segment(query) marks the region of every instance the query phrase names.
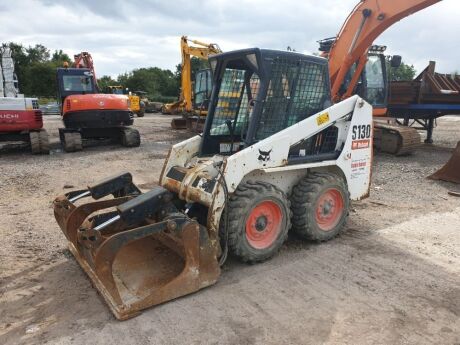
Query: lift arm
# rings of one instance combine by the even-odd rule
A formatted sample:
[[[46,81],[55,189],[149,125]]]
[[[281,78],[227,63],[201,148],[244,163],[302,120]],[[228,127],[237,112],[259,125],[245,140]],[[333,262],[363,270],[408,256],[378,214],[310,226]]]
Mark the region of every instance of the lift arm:
[[[367,60],[367,54],[368,50],[376,38],[381,35],[384,31],[398,21],[408,16],[434,4],[442,0],[361,0],[347,18],[329,52],[329,67],[333,99],[337,102],[341,99],[346,98],[352,95]],[[347,89],[344,94],[340,94],[340,88],[351,66],[357,62],[355,75],[351,76],[351,81]]]

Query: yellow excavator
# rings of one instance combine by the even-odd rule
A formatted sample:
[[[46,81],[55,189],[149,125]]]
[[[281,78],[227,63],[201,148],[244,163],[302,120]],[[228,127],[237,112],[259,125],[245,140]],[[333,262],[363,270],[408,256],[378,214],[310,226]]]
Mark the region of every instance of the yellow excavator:
[[[202,118],[206,116],[212,85],[210,69],[201,70],[196,73],[194,83],[192,82],[191,58],[193,56],[207,61],[210,55],[217,54],[222,52],[219,46],[214,43],[209,44],[190,39],[186,36],[182,36],[180,43],[182,59],[181,76],[181,93],[178,101],[173,103],[164,104],[161,110],[163,114],[182,114],[181,118],[173,119],[171,123],[172,128],[177,129],[181,129],[189,127],[194,123],[198,126],[202,122]]]
[[[130,107],[131,111],[137,115],[139,117],[143,117],[145,113],[145,106],[143,102],[141,101],[140,96],[130,91],[127,94],[127,95],[129,99]],[[127,89],[125,89],[120,85],[114,85],[110,86],[107,86],[105,93],[112,94],[119,94],[121,95],[126,94]]]

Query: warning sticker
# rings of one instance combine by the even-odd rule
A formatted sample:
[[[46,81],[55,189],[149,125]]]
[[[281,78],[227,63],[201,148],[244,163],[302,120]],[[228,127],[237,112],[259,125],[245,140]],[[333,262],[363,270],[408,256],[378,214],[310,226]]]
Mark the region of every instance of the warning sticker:
[[[329,122],[329,115],[326,111],[326,113],[324,113],[318,116],[316,120],[317,120],[317,125],[320,126],[324,124]]]
[[[370,139],[366,139],[362,140],[356,140],[352,141],[352,150],[362,149],[369,148],[370,146]]]

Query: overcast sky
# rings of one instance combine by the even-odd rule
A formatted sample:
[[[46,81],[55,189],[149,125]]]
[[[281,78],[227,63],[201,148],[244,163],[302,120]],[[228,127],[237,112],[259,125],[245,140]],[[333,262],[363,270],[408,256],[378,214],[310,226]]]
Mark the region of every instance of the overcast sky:
[[[218,43],[224,51],[249,47],[284,49],[288,46],[305,53],[317,52],[317,40],[336,35],[345,19],[358,0],[158,0],[91,0],[73,1],[51,0],[18,0],[12,1],[0,0],[0,42],[14,41],[26,45],[42,44],[51,49],[62,49],[71,56],[81,51],[89,51],[94,57],[97,75],[117,75],[135,68],[154,66],[172,69],[180,62],[179,37],[185,35],[206,42]],[[460,0],[444,0],[397,23],[381,36],[376,43],[387,45],[390,53],[402,55],[405,62],[415,65],[419,72],[432,60],[437,61],[437,70],[446,73],[460,70]]]

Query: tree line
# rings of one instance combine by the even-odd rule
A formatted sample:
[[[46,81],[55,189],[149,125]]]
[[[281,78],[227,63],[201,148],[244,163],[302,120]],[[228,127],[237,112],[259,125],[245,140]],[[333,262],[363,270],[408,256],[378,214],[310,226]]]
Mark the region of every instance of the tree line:
[[[65,61],[71,66],[73,59],[61,50],[52,51],[40,44],[26,47],[18,43],[11,42],[2,44],[10,47],[15,64],[15,71],[18,77],[20,92],[28,96],[52,98],[56,97],[56,68],[62,67]],[[123,73],[114,78],[110,76],[103,76],[97,80],[102,92],[108,86],[119,85],[131,91],[144,91],[150,100],[166,102],[177,99],[180,91],[181,65],[177,64],[174,72],[168,69],[163,69],[156,67],[146,67],[135,69],[129,72]],[[412,80],[416,72],[414,66],[403,63],[399,68],[390,70],[390,80]],[[207,62],[192,56],[192,77],[197,70],[208,67]],[[97,73],[97,60],[95,64]]]
[[[56,68],[63,66],[66,61],[71,67],[73,59],[61,50],[56,50],[52,52],[47,48],[40,44],[26,47],[21,44],[11,42],[2,44],[11,49],[15,65],[15,72],[18,78],[20,92],[28,96],[51,98],[56,97]],[[174,72],[168,69],[163,69],[156,67],[150,67],[134,69],[133,71],[121,74],[114,78],[110,76],[103,76],[97,80],[101,91],[102,91],[108,86],[112,86],[119,85],[132,91],[141,91],[146,92],[147,96],[152,100],[165,101],[171,101],[178,97],[180,90],[181,65],[179,63]],[[194,72],[201,64],[199,60],[192,59],[192,68]],[[97,60],[95,62],[96,71],[97,73]]]

